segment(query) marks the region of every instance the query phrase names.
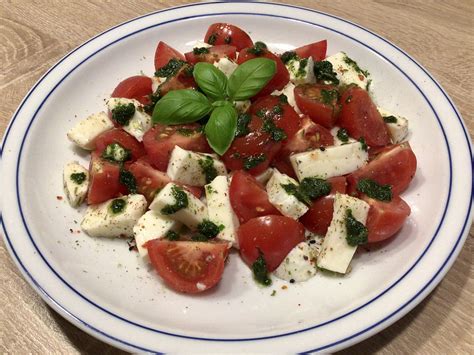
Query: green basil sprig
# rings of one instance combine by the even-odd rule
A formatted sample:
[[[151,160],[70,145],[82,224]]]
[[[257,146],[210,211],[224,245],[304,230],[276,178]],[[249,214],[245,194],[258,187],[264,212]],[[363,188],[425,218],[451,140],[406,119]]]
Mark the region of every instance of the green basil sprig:
[[[154,123],[171,125],[195,122],[210,114],[210,118],[204,130],[208,141],[213,150],[221,155],[225,153],[234,139],[237,125],[237,112],[232,102],[246,100],[254,96],[272,79],[276,72],[276,63],[272,60],[265,58],[254,58],[238,66],[228,80],[224,73],[210,63],[198,63],[194,66],[193,75],[197,84],[204,94],[198,91],[189,89],[171,91],[158,101],[154,108],[152,118]]]

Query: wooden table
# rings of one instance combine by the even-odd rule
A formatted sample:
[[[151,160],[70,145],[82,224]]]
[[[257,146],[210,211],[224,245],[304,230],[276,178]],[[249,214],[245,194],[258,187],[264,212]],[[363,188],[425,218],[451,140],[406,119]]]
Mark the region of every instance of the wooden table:
[[[121,22],[146,13],[174,5],[190,3],[184,0],[119,1],[112,6],[104,1],[17,1],[0,0],[0,96],[2,100],[0,107],[0,132],[2,136],[14,111],[29,89],[49,67],[70,50],[96,34]],[[359,1],[349,6],[348,2],[336,0],[310,1],[296,0],[291,3],[313,8],[333,14],[355,22],[383,36],[408,52],[435,76],[454,101],[463,116],[472,138],[474,133],[473,100],[474,64],[474,4],[473,0],[457,1]],[[388,354],[417,353],[424,354],[473,353],[473,318],[474,284],[472,274],[472,255],[474,228],[471,228],[468,240],[451,270],[433,293],[405,317],[384,331],[340,353],[343,354],[371,353]],[[0,298],[2,302],[0,309],[0,352],[19,353],[117,353],[118,351],[88,335],[70,324],[48,307],[23,279],[6,251],[4,244],[0,242]]]

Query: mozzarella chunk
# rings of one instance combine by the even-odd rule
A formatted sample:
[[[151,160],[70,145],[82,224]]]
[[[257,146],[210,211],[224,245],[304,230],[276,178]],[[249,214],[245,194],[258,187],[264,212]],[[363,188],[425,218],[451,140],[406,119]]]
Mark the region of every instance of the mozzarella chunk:
[[[314,64],[312,57],[308,57],[310,58],[293,59],[288,62],[285,65],[290,75],[290,81],[296,85],[307,83],[313,83],[316,81],[313,68]]]
[[[200,40],[196,40],[193,45],[193,48],[208,48],[212,47],[212,45]]]
[[[369,209],[369,205],[364,201],[348,195],[337,193],[334,199],[334,209],[332,221],[325,236],[317,262],[317,266],[324,269],[340,273],[346,273],[353,256],[358,246],[353,246],[349,245],[346,239],[347,233],[346,222],[347,210],[350,209],[354,218],[361,223],[365,225]]]
[[[346,52],[339,52],[335,54],[326,58],[325,60],[330,62],[333,66],[333,71],[337,73],[337,77],[342,85],[348,85],[353,83],[366,90],[367,90],[370,83],[370,80],[366,77],[367,72],[360,69],[356,62],[347,56]]]
[[[408,120],[401,116],[393,114],[386,110],[381,108],[377,108],[380,114],[384,117],[392,116],[396,118],[396,122],[386,122],[387,127],[393,143],[395,144],[400,143],[404,141],[408,134]]]
[[[337,135],[338,132],[341,128],[337,126],[334,126],[330,131],[334,138],[334,145],[337,146],[343,145],[349,143],[354,143],[358,141],[354,139],[355,138],[349,137],[347,142],[344,142],[339,139]]]
[[[326,147],[323,151],[319,148],[314,150],[295,154],[289,157],[298,178],[300,181],[306,177],[317,177],[325,179],[336,176],[348,174],[365,165],[368,160],[368,155],[367,151],[363,150],[360,141],[339,146]]]
[[[128,124],[122,127],[126,132],[133,136],[139,141],[141,142],[146,131],[150,129],[152,125],[151,118],[148,114],[144,112],[143,106],[138,101],[134,99],[118,98],[110,98],[107,103],[109,110],[111,111],[119,105],[127,105],[131,103],[135,106],[135,113],[131,118]]]
[[[85,199],[87,195],[89,182],[89,173],[87,169],[83,167],[77,162],[71,162],[66,164],[63,171],[63,184],[65,193],[68,200],[71,206],[74,207],[79,206]]]
[[[301,114],[301,112],[297,106],[295,99],[294,92],[295,86],[291,81],[280,91],[276,90],[272,92],[272,95],[274,95],[278,96],[284,94],[287,98],[288,104],[292,106],[298,114]]]
[[[153,93],[155,93],[160,85],[166,81],[168,79],[165,77],[159,77],[153,76],[151,77],[152,81],[152,89]]]
[[[118,237],[129,237],[133,236],[133,227],[141,216],[145,213],[147,206],[147,201],[143,195],[135,194],[109,200],[103,203],[95,205],[91,205],[87,208],[86,213],[81,223],[81,227],[89,236],[96,237],[107,237],[111,238]],[[123,200],[125,203],[123,209],[119,212],[114,213],[112,210],[112,204],[117,200]]]
[[[232,208],[229,197],[229,182],[227,176],[217,176],[210,184],[205,185],[205,191],[207,203],[209,220],[219,226],[223,226],[224,228],[217,236],[217,238],[226,241],[231,242],[234,247],[238,248],[238,240],[236,232],[239,225],[239,221]]]
[[[171,154],[171,155],[167,170],[167,175],[174,181],[194,186],[203,186],[207,183],[206,172],[214,168],[218,175],[227,175],[227,171],[223,162],[217,159],[215,155],[194,152],[185,150],[176,145]]]
[[[188,202],[186,207],[179,210],[167,216],[184,224],[188,227],[193,230],[197,229],[197,227],[202,221],[208,217],[208,211],[206,206],[196,197],[181,187],[173,183],[168,183],[155,197],[149,208],[154,211],[163,215],[163,209],[170,205],[175,205],[176,201],[174,194],[175,191],[182,191],[186,194],[187,202]]]
[[[87,150],[93,150],[95,146],[94,140],[101,134],[115,127],[105,112],[100,112],[89,116],[85,119],[80,121],[67,133],[67,137],[74,143],[80,147]]]
[[[133,232],[139,254],[145,261],[148,261],[148,252],[144,245],[148,241],[165,237],[166,233],[170,231],[176,231],[181,227],[181,223],[159,213],[155,211],[150,210],[140,217],[133,228]]]
[[[285,258],[279,266],[273,272],[274,275],[279,278],[288,281],[292,280],[295,282],[299,282],[306,281],[314,276],[317,273],[316,262],[317,251],[311,245],[306,242],[301,242],[295,246]]]
[[[255,177],[258,182],[265,185],[269,180],[272,176],[274,172],[274,169],[270,168],[268,168],[260,174],[256,176]]]
[[[293,194],[289,194],[282,185],[292,184],[296,186],[299,185],[297,181],[287,175],[281,173],[275,169],[273,174],[266,186],[269,201],[284,215],[293,219],[297,219],[303,215],[308,211],[308,207],[302,202],[297,199]]]
[[[251,101],[249,100],[245,100],[243,101],[235,101],[234,104],[235,107],[239,114],[240,113],[245,113],[249,110],[251,103]]]
[[[224,57],[213,63],[213,65],[223,72],[227,77],[230,77],[231,75],[238,66],[235,62],[225,57]]]

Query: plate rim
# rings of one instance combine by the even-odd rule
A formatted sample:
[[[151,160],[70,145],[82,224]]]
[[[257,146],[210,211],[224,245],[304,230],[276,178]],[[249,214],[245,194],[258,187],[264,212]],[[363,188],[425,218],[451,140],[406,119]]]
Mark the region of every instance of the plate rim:
[[[310,351],[323,350],[354,339],[359,341],[363,339],[361,335],[369,332],[374,328],[380,327],[384,323],[391,318],[390,324],[399,319],[414,307],[437,285],[439,281],[432,283],[436,278],[441,279],[446,273],[454,261],[453,254],[457,256],[467,235],[466,228],[472,214],[472,199],[471,199],[463,226],[454,246],[444,262],[425,286],[404,304],[378,322],[358,333],[334,343]],[[340,316],[312,327],[277,335],[254,338],[236,339],[217,339],[192,337],[169,333],[131,322],[109,311],[89,300],[71,286],[59,275],[53,269],[42,255],[44,261],[60,280],[86,301],[99,309],[108,313],[135,326],[169,335],[207,341],[240,341],[259,340],[285,336],[307,331],[337,320],[356,312],[370,303],[375,301],[401,281],[418,263],[430,247],[439,232],[447,211],[450,199],[452,180],[452,172],[450,171],[450,185],[446,205],[438,227],[422,254],[418,257],[412,266],[396,281],[379,294],[363,304]],[[30,284],[40,294],[44,300],[67,319],[73,318],[73,323],[86,331],[90,330],[95,337],[99,333],[114,340],[140,350],[150,351],[107,334],[83,321],[57,302],[36,281],[24,266],[11,243],[0,210],[0,223],[5,233],[4,237],[11,256],[15,256],[14,260]],[[79,49],[105,34],[129,23],[161,13],[187,7],[220,4],[213,2],[189,4],[165,9],[152,12],[121,23],[106,30],[91,38],[66,54],[47,71],[35,84],[29,91],[18,107],[9,123],[0,146],[0,158],[2,157],[3,149],[15,119],[30,96],[36,88],[56,67]],[[397,50],[424,72],[435,84],[447,100],[460,123],[467,141],[469,150],[472,158],[472,147],[462,117],[451,99],[440,85],[423,66],[408,54],[397,46],[379,35],[355,23],[327,13],[299,6],[266,2],[256,2],[260,4],[269,4],[309,11],[345,22],[373,35]],[[129,32],[117,39],[109,42],[85,58],[81,58],[80,63],[65,75],[61,75],[61,79],[42,100],[27,128],[21,144],[17,165],[17,197],[24,226],[37,251],[41,254],[32,237],[22,212],[18,186],[18,172],[22,149],[30,127],[36,115],[49,96],[70,73],[91,57],[110,45],[136,33],[140,32],[157,25],[142,28],[137,31]],[[357,39],[342,33],[344,35],[362,44],[386,59],[407,77],[411,81],[424,97],[437,117],[448,149],[450,169],[451,171],[451,155],[445,132],[436,112],[422,91],[402,69],[375,49]],[[297,18],[271,15],[269,16],[290,19],[319,26],[336,32],[340,32],[322,25]],[[237,14],[230,11],[220,13],[196,14],[190,18],[228,14]],[[266,15],[256,11],[252,13],[239,13],[247,16]],[[172,21],[166,21],[161,24],[183,20],[174,18]],[[237,3],[249,3],[249,1],[233,1]],[[416,299],[421,298],[418,302],[412,302]]]

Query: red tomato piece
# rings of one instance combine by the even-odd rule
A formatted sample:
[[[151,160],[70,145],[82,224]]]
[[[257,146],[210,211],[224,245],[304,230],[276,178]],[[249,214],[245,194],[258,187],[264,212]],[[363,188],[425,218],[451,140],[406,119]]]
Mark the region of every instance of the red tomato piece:
[[[197,84],[196,84],[192,74],[189,70],[191,68],[188,64],[184,64],[178,71],[175,76],[169,78],[163,83],[159,87],[159,93],[163,96],[170,91],[174,90],[187,89],[193,89],[197,88]]]
[[[155,71],[165,66],[172,58],[180,60],[185,61],[184,55],[164,42],[160,41],[157,46],[155,53],[154,61],[155,67]]]
[[[326,39],[321,41],[315,42],[295,49],[296,54],[301,58],[305,58],[312,57],[313,61],[321,61],[325,59],[326,57],[327,43]]]
[[[313,202],[307,213],[300,218],[300,222],[309,230],[314,233],[321,235],[325,235],[333,217],[333,210],[334,197],[336,193],[346,193],[346,179],[343,175],[339,177],[335,177],[328,179],[332,186],[330,194],[319,198],[313,201]]]
[[[367,217],[366,226],[368,229],[368,242],[370,243],[383,241],[395,235],[402,227],[406,219],[410,215],[411,210],[408,204],[398,196],[393,197],[390,202],[384,202],[370,198],[364,195],[363,200],[367,202],[370,206],[369,212]]]
[[[403,192],[407,188],[414,176],[416,171],[417,163],[416,157],[408,143],[406,142],[400,144],[391,146],[384,150],[366,165],[352,173],[347,177],[349,188],[349,193],[357,193],[356,187],[359,180],[364,179],[371,179],[382,185],[391,185],[393,195],[396,196]]]
[[[95,150],[100,156],[108,145],[114,143],[118,143],[124,148],[130,151],[131,155],[131,160],[136,160],[146,154],[142,143],[138,142],[135,138],[126,132],[121,129],[113,129],[103,133],[96,138],[95,143],[96,147]]]
[[[198,62],[202,62],[213,63],[219,61],[219,59],[226,57],[234,61],[236,57],[236,47],[228,45],[217,45],[209,48],[208,47],[209,53],[196,54],[192,51],[185,53],[186,60],[191,64],[195,64]]]
[[[132,76],[120,82],[114,90],[111,95],[111,97],[120,98],[136,99],[141,103],[145,105],[149,104],[150,100],[149,95],[152,94],[152,78],[145,76]]]
[[[150,241],[145,244],[152,264],[157,272],[169,287],[179,292],[188,293],[197,293],[202,292],[215,286],[220,280],[223,273],[225,261],[228,255],[228,243],[222,243],[197,242],[183,241],[171,241],[156,239]]]
[[[253,46],[253,43],[249,35],[244,31],[238,27],[230,24],[224,23],[216,23],[209,26],[205,36],[205,42],[214,45],[221,45],[225,44],[235,46],[239,52],[244,48]]]
[[[276,90],[281,90],[288,83],[290,78],[289,73],[287,69],[279,57],[267,50],[263,50],[263,54],[258,56],[252,53],[251,52],[252,48],[246,48],[240,52],[237,61],[239,65],[251,59],[261,57],[270,59],[275,61],[276,65],[276,72],[274,76],[267,84],[255,97],[260,97],[265,96],[270,94]]]
[[[302,224],[286,216],[270,215],[261,217],[253,218],[240,226],[237,233],[239,241],[240,254],[245,263],[250,266],[254,263],[259,256],[259,252],[262,253],[267,265],[267,270],[271,272],[276,269],[292,249],[299,243],[305,240],[304,232],[304,228]]]
[[[231,170],[239,170],[244,169],[247,160],[257,157],[262,157],[262,159],[256,166],[249,169],[248,172],[253,175],[258,175],[268,168],[272,160],[281,148],[281,142],[277,142],[271,139],[269,133],[262,131],[263,121],[256,116],[252,116],[251,120],[248,126],[250,133],[245,136],[235,138],[230,147],[222,157],[222,159],[227,168]]]
[[[253,218],[268,215],[278,215],[281,213],[269,202],[267,193],[263,185],[256,180],[253,176],[241,170],[237,170],[233,174],[229,190],[229,196],[232,207],[241,224]]]
[[[294,136],[289,139],[279,152],[272,164],[275,167],[281,172],[295,178],[297,178],[289,158],[291,154],[305,151],[325,146],[329,146],[334,144],[334,139],[329,130],[320,125],[315,123],[305,115],[301,120],[301,127]]]
[[[98,204],[127,193],[126,187],[119,182],[120,168],[118,164],[114,164],[103,159],[101,159],[99,154],[94,151],[91,155],[91,159],[89,171],[90,175],[90,182],[88,191],[87,202],[89,204]]]
[[[299,85],[294,89],[295,101],[301,112],[307,115],[315,122],[329,129],[333,127],[336,121],[338,113],[340,108],[338,102],[338,94],[337,87],[332,85],[314,84],[302,84],[304,85]]]
[[[390,144],[390,137],[385,123],[376,106],[372,101],[367,91],[357,86],[352,86],[342,94],[340,99],[341,109],[338,121],[338,125],[347,130],[350,136],[356,139],[363,137],[368,146],[375,147],[384,146]]]
[[[148,158],[152,165],[159,170],[166,171],[171,153],[176,145],[184,149],[199,152],[211,153],[211,149],[208,144],[206,139],[201,131],[201,126],[195,123],[194,124],[167,126],[156,124],[155,126],[145,133],[143,140],[144,146],[148,156]]]

